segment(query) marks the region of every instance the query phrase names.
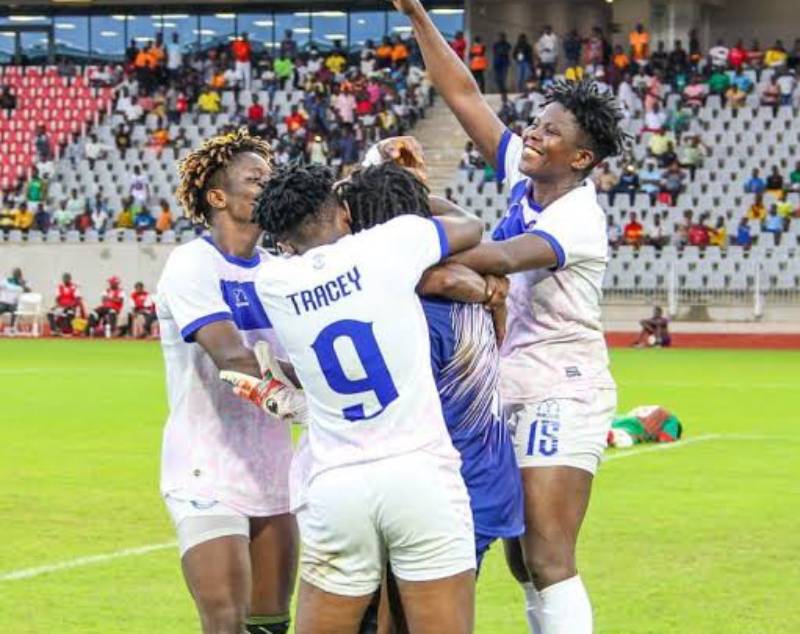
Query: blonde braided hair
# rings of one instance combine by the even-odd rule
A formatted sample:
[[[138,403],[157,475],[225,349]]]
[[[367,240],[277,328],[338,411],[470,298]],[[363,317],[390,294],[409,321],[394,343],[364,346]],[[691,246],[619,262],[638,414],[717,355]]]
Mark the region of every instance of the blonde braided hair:
[[[236,155],[246,152],[252,152],[264,158],[271,167],[272,157],[272,149],[267,141],[251,134],[243,127],[233,132],[205,140],[201,147],[193,150],[182,160],[178,162],[178,173],[180,180],[175,196],[183,208],[185,216],[197,223],[208,225],[210,218],[210,210],[204,195],[213,176],[229,165]]]

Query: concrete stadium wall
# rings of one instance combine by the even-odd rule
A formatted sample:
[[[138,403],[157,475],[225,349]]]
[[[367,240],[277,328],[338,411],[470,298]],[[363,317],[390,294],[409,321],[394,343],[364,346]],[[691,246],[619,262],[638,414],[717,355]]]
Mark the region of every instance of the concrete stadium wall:
[[[0,248],[0,275],[7,276],[15,266],[20,266],[32,290],[43,294],[47,306],[53,301],[57,284],[65,271],[71,273],[75,282],[80,285],[84,298],[90,308],[98,302],[107,285],[106,280],[114,274],[120,277],[126,293],[130,292],[135,282],[142,281],[148,290],[153,292],[167,257],[175,245],[146,245],[135,243],[111,243],[107,244],[29,244],[15,245],[3,244]]]

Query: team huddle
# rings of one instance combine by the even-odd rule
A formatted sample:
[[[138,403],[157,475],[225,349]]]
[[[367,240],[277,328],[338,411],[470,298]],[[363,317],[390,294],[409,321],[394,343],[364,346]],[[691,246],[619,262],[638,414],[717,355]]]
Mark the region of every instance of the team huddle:
[[[535,634],[591,634],[592,608],[575,563],[575,546],[617,401],[601,327],[599,303],[607,253],[604,217],[588,174],[599,162],[620,152],[624,139],[615,102],[589,82],[556,84],[536,121],[519,137],[503,127],[418,0],[393,0],[411,19],[431,81],[510,192],[508,212],[485,242],[483,222],[428,192],[421,149],[412,138],[387,139],[370,151],[365,165],[339,183],[324,166],[272,168],[270,145],[244,131],[211,139],[182,161],[179,195],[187,214],[209,226],[209,236],[175,248],[158,284],[158,308],[170,409],[163,440],[161,490],[177,531],[183,572],[206,633],[287,633],[298,562],[301,575],[294,628],[300,634],[391,632],[467,634],[473,631],[475,585],[482,559],[493,542],[503,540],[509,569],[525,590],[528,627]],[[257,247],[264,232],[278,248],[277,255]],[[291,445],[291,423],[305,427],[296,449]]]

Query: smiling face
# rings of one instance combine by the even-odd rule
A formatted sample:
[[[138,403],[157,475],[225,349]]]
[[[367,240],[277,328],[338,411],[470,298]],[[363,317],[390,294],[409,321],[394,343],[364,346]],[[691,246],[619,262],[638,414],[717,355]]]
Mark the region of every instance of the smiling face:
[[[269,164],[263,156],[253,152],[244,152],[235,156],[227,168],[212,179],[212,185],[208,190],[206,195],[209,206],[216,211],[226,210],[233,220],[239,222],[251,222],[253,206],[262,189],[264,183],[270,174]]]
[[[558,103],[551,103],[546,106],[523,133],[524,148],[520,165],[520,169],[522,173],[536,180],[558,180],[580,174],[588,170],[594,162],[594,154],[586,145],[585,134],[581,131],[573,114]]]

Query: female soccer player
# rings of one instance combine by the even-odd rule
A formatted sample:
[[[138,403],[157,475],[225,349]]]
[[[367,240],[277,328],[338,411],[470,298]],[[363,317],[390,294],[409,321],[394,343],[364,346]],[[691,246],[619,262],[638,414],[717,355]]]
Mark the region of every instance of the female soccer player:
[[[419,0],[393,0],[396,7],[410,17],[431,80],[484,156],[510,186],[510,208],[493,234],[494,240],[454,259],[481,272],[511,275],[508,334],[502,352],[500,388],[514,432],[516,452],[524,480],[526,533],[520,541],[527,569],[536,587],[525,580],[528,616],[532,632],[547,634],[589,634],[593,629],[589,598],[576,569],[575,551],[578,533],[587,509],[593,477],[600,460],[616,402],[616,389],[608,368],[608,358],[601,327],[599,302],[607,255],[604,217],[588,174],[601,161],[620,152],[625,138],[619,127],[621,115],[611,98],[600,93],[592,83],[556,84],[539,116],[520,138],[508,131],[481,95],[470,74],[434,26]]]
[[[256,247],[262,230],[251,222],[253,204],[270,172],[271,149],[266,142],[242,130],[206,141],[180,164],[178,196],[189,217],[208,226],[211,234],[176,248],[170,255],[158,285],[158,312],[166,370],[170,411],[163,438],[161,490],[177,530],[184,576],[200,615],[203,632],[218,634],[284,634],[288,631],[290,599],[295,579],[297,560],[297,529],[288,509],[288,473],[292,453],[289,426],[236,397],[218,377],[220,369],[260,375],[260,369],[252,348],[257,341],[271,337],[271,327],[254,290],[254,278],[267,254]]]

